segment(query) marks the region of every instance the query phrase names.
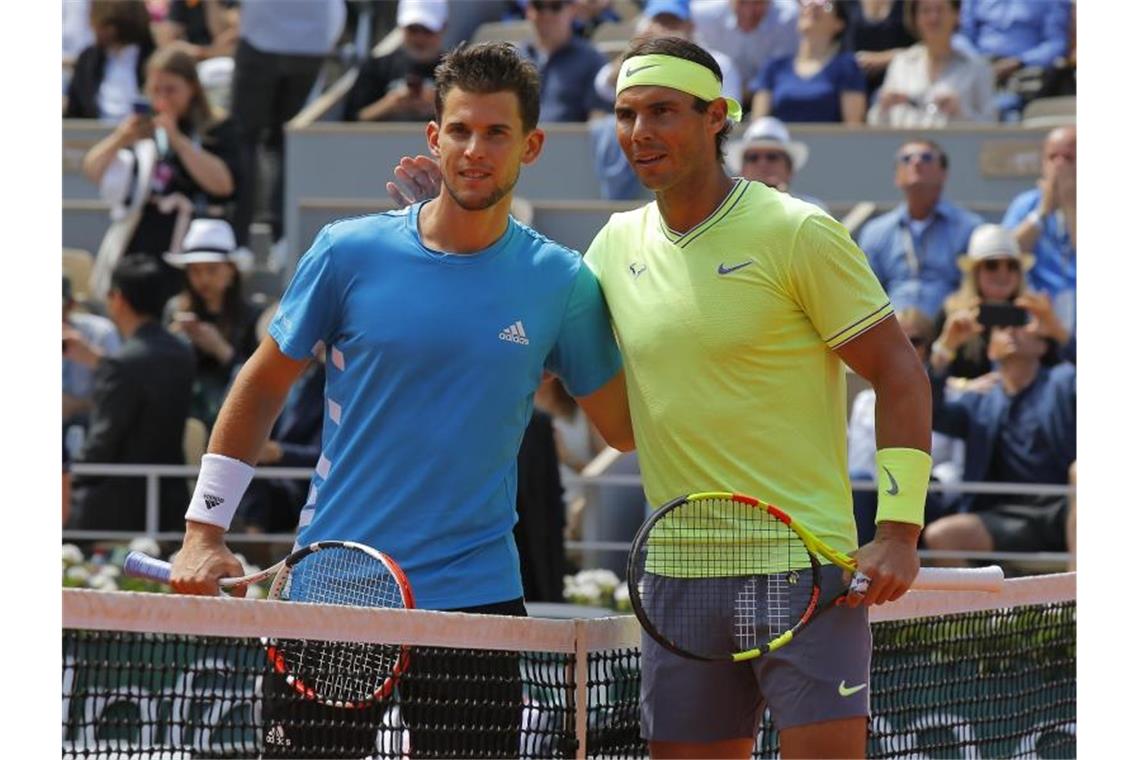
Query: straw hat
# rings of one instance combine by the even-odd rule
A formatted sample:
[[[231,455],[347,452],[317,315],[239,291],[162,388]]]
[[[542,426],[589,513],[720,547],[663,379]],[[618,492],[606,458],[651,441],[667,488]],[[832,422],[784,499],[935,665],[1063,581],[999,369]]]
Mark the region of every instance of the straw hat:
[[[752,122],[745,132],[741,140],[730,147],[729,152],[730,165],[735,172],[741,172],[743,164],[743,156],[748,149],[754,147],[774,148],[782,151],[788,155],[794,171],[797,172],[805,165],[810,153],[808,146],[804,143],[791,140],[789,131],[783,122],[774,117],[763,117]]]
[[[1031,269],[1035,262],[1035,256],[1021,251],[1012,231],[995,224],[981,224],[971,234],[966,254],[958,258],[958,265],[963,272],[970,273],[978,263],[989,259],[1012,258],[1018,259],[1023,273]]]

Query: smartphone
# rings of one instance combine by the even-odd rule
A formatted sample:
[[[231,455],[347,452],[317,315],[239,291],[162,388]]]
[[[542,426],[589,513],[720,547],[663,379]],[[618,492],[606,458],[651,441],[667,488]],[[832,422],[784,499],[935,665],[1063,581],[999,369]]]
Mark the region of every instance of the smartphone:
[[[148,118],[153,116],[153,108],[149,100],[142,98],[136,98],[132,104],[132,112],[137,115]]]
[[[1026,309],[1011,304],[998,302],[999,303],[984,303],[979,306],[978,322],[985,327],[1018,327],[1025,326],[1029,321],[1029,316]]]

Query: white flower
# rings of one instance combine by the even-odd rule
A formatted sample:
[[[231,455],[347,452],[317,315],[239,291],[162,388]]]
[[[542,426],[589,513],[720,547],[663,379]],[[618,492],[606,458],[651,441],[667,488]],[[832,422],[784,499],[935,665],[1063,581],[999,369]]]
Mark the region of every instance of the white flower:
[[[621,584],[614,590],[614,598],[615,602],[627,602],[630,596],[629,589],[627,584]]]
[[[131,540],[128,547],[129,551],[136,551],[155,558],[159,557],[160,553],[159,547],[156,541],[149,537],[141,536]]]
[[[607,593],[611,592],[620,582],[619,578],[611,571],[607,569],[595,569],[591,570],[583,571],[578,575],[583,576],[583,580],[593,583]]]
[[[67,569],[64,576],[69,580],[82,582],[86,583],[90,577],[90,573],[86,567],[82,565],[75,565]]]
[[[107,564],[99,567],[92,577],[105,577],[113,580],[121,575],[120,569],[116,566],[109,564]]]
[[[253,585],[248,588],[246,598],[251,599],[265,599],[266,593],[263,587],[259,585]]]
[[[108,575],[101,574],[97,574],[89,580],[89,587],[101,591],[114,591],[118,590],[118,586],[115,580]]]
[[[62,546],[62,560],[65,565],[74,565],[84,562],[84,557],[82,551],[76,545],[68,543]]]

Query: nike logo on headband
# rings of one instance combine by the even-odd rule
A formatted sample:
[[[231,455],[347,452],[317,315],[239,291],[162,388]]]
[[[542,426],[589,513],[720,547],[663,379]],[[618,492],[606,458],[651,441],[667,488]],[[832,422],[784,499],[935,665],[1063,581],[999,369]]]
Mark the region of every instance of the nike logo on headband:
[[[649,68],[653,68],[658,66],[658,64],[650,64],[642,66],[635,68],[631,67],[627,68],[626,75],[628,77],[633,75],[641,71],[645,70]]]

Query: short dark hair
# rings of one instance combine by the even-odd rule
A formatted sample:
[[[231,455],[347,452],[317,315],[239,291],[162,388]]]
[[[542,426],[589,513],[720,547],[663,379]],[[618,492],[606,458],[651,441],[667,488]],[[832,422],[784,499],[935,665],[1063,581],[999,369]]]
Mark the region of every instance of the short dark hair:
[[[540,105],[540,76],[534,64],[521,57],[514,46],[505,42],[489,42],[459,48],[448,53],[437,67],[434,76],[436,86],[435,105],[437,122],[442,120],[443,104],[448,93],[454,88],[470,93],[487,94],[505,91],[513,92],[517,97],[524,130],[529,133],[538,125]]]
[[[142,317],[157,319],[161,317],[165,304],[164,278],[162,269],[157,259],[147,254],[135,253],[123,257],[114,267],[111,276],[111,290],[119,292],[132,310]]]
[[[717,81],[723,84],[723,74],[716,60],[706,51],[688,40],[677,37],[658,37],[636,43],[624,53],[620,63],[634,57],[655,54],[666,55],[694,62],[712,71]],[[716,156],[719,163],[723,164],[725,160],[725,145],[734,125],[731,120],[726,119],[723,128],[716,134]],[[694,110],[702,114],[706,112],[711,102],[694,96]]]
[[[89,17],[92,26],[110,25],[114,30],[117,42],[125,46],[130,44],[153,45],[153,39],[150,32],[150,17],[145,2],[141,0],[93,0],[89,10]]]
[[[939,155],[939,160],[940,166],[944,169],[948,169],[949,161],[946,151],[936,142],[928,138],[922,137],[906,138],[900,145],[900,150],[902,146],[913,144],[925,145]]]
[[[918,41],[919,37],[916,21],[917,13],[918,0],[905,0],[903,14],[903,24],[905,29]],[[949,0],[949,4],[959,14],[961,10],[961,0]]]

